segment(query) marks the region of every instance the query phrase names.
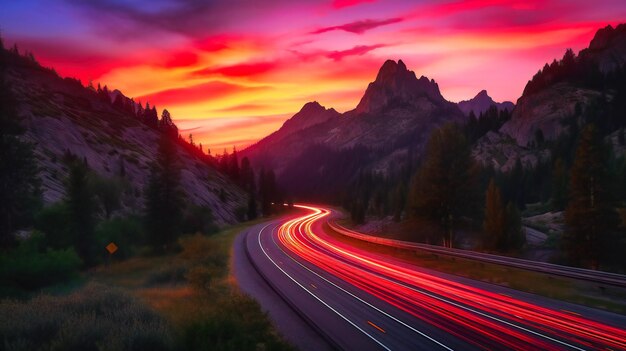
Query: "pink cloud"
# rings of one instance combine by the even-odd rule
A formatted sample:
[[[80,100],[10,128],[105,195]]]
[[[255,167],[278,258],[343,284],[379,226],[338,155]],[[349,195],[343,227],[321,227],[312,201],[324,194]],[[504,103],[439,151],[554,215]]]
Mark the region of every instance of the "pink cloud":
[[[332,5],[333,8],[338,9],[359,5],[365,3],[370,3],[375,1],[377,0],[333,0]]]
[[[397,23],[404,20],[401,18],[398,17],[381,20],[375,20],[369,19],[356,21],[341,25],[336,26],[324,27],[311,32],[311,34],[319,34],[331,31],[337,30],[341,30],[357,34],[362,34],[367,31],[374,29],[378,27],[392,24]]]
[[[191,74],[196,75],[205,75],[220,74],[225,76],[234,77],[242,77],[258,75],[265,73],[272,70],[276,68],[278,64],[275,62],[251,62],[249,63],[243,63],[232,65],[213,68],[207,68],[195,71]]]
[[[199,59],[197,54],[190,52],[178,52],[173,54],[165,61],[164,65],[166,68],[185,67],[191,66],[197,63]]]
[[[381,44],[375,45],[364,45],[356,46],[350,49],[339,51],[333,51],[326,54],[327,57],[332,59],[335,61],[340,61],[344,58],[350,56],[361,56],[366,54],[375,49],[380,48],[386,46]]]
[[[188,87],[163,90],[155,93],[137,97],[136,100],[146,101],[152,104],[165,105],[172,105],[197,102],[220,99],[233,94],[244,91],[252,91],[259,88],[253,88],[240,86],[235,84],[214,81],[206,83]]]

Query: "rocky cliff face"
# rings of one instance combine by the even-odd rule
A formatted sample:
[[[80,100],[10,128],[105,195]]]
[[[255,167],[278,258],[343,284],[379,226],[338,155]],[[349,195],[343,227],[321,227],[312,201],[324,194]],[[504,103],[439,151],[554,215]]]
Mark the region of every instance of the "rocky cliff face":
[[[83,87],[79,82],[69,79],[62,79],[50,71],[34,65],[13,64],[8,66],[7,77],[19,103],[18,108],[27,131],[23,137],[34,144],[36,156],[41,168],[40,174],[45,203],[53,203],[64,198],[64,181],[68,174],[68,167],[62,160],[69,155],[86,160],[92,170],[104,178],[121,177],[130,185],[123,198],[124,211],[140,212],[143,207],[143,191],[148,178],[150,165],[155,159],[159,132],[146,126],[131,115],[126,114],[99,99],[95,92]],[[194,204],[208,206],[219,224],[236,223],[235,208],[245,205],[245,194],[224,176],[199,158],[179,145],[178,150],[182,165],[182,187],[188,198]],[[226,201],[220,201],[219,195],[221,188],[226,193]]]
[[[392,60],[387,60],[380,69],[374,82],[370,83],[362,98],[354,111],[355,114],[370,113],[374,113],[379,112],[388,107],[396,107],[400,105],[414,106],[419,108],[420,100],[429,100],[434,103],[445,102],[435,81],[422,76],[418,79],[413,71],[409,71],[404,63],[400,59],[397,63]]]
[[[564,119],[574,116],[576,105],[583,111],[595,102],[606,104],[622,97],[616,97],[616,92],[610,89],[603,89],[600,82],[606,76],[624,67],[626,63],[626,24],[621,24],[615,28],[608,26],[598,31],[591,42],[588,48],[581,51],[578,56],[572,59],[571,67],[563,68],[563,61],[554,68],[550,67],[549,72],[539,79],[539,83],[543,83],[542,87],[523,94],[518,100],[511,119],[501,127],[500,132],[512,137],[522,146],[526,146],[535,140],[539,130],[546,140],[554,139],[566,130],[563,123]],[[546,84],[541,80],[550,80]]]
[[[332,157],[331,153],[354,148],[366,147],[368,151],[368,159],[353,167],[377,167],[390,163],[401,151],[410,148],[420,153],[432,129],[450,121],[461,121],[465,118],[456,105],[444,99],[441,95],[437,83],[425,77],[417,78],[414,72],[408,70],[402,61],[396,62],[389,60],[382,65],[374,81],[370,83],[358,105],[355,109],[339,115],[332,109],[327,110],[316,103],[310,103],[285,123],[281,129],[240,153],[244,156],[248,156],[255,167],[273,167],[279,177],[288,177],[283,173],[288,169],[294,170],[294,162],[319,162],[318,166],[313,166],[313,171],[319,170],[325,157]],[[303,154],[318,146],[323,147],[323,154],[307,157]]]
[[[504,110],[512,111],[515,105],[509,101],[505,101],[501,103],[495,102],[488,94],[486,90],[482,90],[473,98],[468,100],[460,101],[458,104],[459,109],[467,116],[473,111],[476,116],[478,116],[482,113],[486,112],[491,106],[495,106],[499,111]]]
[[[562,122],[563,119],[574,116],[576,105],[585,106],[595,99],[601,96],[601,92],[590,89],[580,88],[567,83],[560,83],[549,88],[527,96],[522,96],[519,100],[510,120],[501,127],[500,132],[510,136],[521,146],[526,146],[536,140],[539,130],[544,139],[553,140],[566,130]]]
[[[617,69],[626,64],[626,24],[621,24],[614,28],[610,25],[597,31],[590,44],[588,49],[581,51],[580,55],[589,57],[598,64],[600,71],[604,73],[608,73]]]

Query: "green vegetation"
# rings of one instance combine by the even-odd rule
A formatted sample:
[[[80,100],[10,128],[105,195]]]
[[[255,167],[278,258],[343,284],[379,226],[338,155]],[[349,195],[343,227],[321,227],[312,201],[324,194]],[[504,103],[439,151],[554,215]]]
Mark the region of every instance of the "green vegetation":
[[[42,295],[25,302],[7,300],[0,302],[0,334],[4,350],[158,350],[171,350],[174,345],[171,331],[164,318],[131,295],[121,290],[97,284],[88,285],[66,296],[57,297]]]
[[[452,247],[454,227],[461,218],[471,216],[476,204],[477,168],[470,154],[470,148],[460,128],[454,124],[448,124],[437,130],[433,131],[427,146],[426,158],[420,169],[413,178],[409,197],[409,208],[415,216],[422,216],[439,223],[442,230],[443,246]]]
[[[8,58],[11,54],[0,45],[0,178],[0,248],[10,247],[14,243],[13,231],[21,228],[32,223],[34,215],[41,205],[40,185],[37,177],[38,169],[33,151],[32,145],[20,139],[20,135],[25,131],[20,125],[17,113],[17,104],[8,84],[5,79]]]
[[[183,195],[180,185],[180,169],[178,155],[173,141],[167,135],[163,135],[159,141],[157,156],[156,162],[152,166],[146,193],[146,229],[150,234],[149,239],[155,252],[164,252],[170,250],[180,234],[183,214],[182,210],[184,203]]]
[[[525,243],[525,237],[521,227],[521,217],[516,207],[510,201],[505,207],[501,198],[500,190],[495,184],[493,178],[489,184],[485,197],[485,212],[483,226],[484,237],[483,241],[483,245],[486,249],[495,250],[502,252],[519,251]]]
[[[565,213],[566,229],[564,237],[567,253],[572,263],[591,267],[597,269],[602,261],[607,261],[603,256],[608,252],[612,252],[609,247],[617,241],[616,231],[619,224],[619,218],[615,209],[610,190],[607,171],[607,156],[604,145],[595,125],[588,125],[582,132],[574,163],[572,167],[570,186],[570,201]]]

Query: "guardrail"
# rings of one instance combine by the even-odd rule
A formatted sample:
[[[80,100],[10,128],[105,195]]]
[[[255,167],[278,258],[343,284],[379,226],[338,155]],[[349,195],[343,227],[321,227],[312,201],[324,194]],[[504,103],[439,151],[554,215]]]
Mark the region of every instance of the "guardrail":
[[[333,221],[328,221],[327,223],[331,229],[340,234],[346,236],[359,240],[382,245],[412,250],[420,250],[433,253],[457,257],[523,269],[566,277],[570,278],[579,279],[612,286],[626,287],[626,275],[565,266],[542,262],[531,261],[522,259],[464,250],[404,241],[378,237],[357,232],[344,227]]]

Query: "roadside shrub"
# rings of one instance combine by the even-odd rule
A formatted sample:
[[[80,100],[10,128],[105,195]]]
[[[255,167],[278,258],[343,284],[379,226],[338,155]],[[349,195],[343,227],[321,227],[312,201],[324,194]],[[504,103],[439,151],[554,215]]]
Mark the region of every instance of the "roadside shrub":
[[[183,331],[181,345],[184,349],[193,350],[211,350],[218,351],[251,350],[294,350],[291,346],[282,341],[274,332],[267,316],[261,309],[259,304],[250,297],[240,294],[233,294],[216,302],[217,308],[207,315],[186,325]]]
[[[119,290],[96,284],[91,284],[80,290],[67,296],[55,297],[44,295],[38,296],[27,302],[7,300],[0,302],[0,345],[7,350],[166,350],[172,348],[171,331],[166,322],[157,314],[128,294]]]
[[[133,217],[127,218],[115,218],[103,221],[98,224],[95,231],[97,246],[97,252],[104,256],[109,255],[105,248],[110,242],[114,242],[118,246],[118,250],[114,253],[113,257],[123,259],[129,258],[134,254],[136,247],[140,245],[144,242],[141,221]]]
[[[49,249],[43,250],[43,239],[41,234],[34,233],[32,237],[21,242],[17,248],[0,254],[0,284],[3,288],[8,289],[12,288],[16,290],[31,290],[57,283],[66,282],[76,277],[79,269],[81,265],[81,261],[75,251],[71,248],[58,250]]]
[[[187,279],[192,286],[200,291],[209,292],[212,286],[211,282],[225,274],[226,270],[227,256],[216,244],[211,238],[198,234],[195,235],[183,237],[179,239],[179,244],[182,249],[180,257],[188,262],[190,268],[186,275]]]
[[[211,208],[204,206],[189,205],[185,211],[183,221],[183,233],[196,234],[194,233],[213,234],[219,230],[218,226],[214,222]]]
[[[44,233],[47,246],[58,249],[62,249],[70,247],[74,245],[74,239],[72,236],[69,211],[66,205],[62,203],[56,203],[41,210],[35,217],[35,228]]]
[[[201,265],[217,267],[225,267],[228,258],[226,253],[218,247],[214,241],[209,237],[198,234],[186,236],[179,239],[179,244],[182,250],[180,254],[180,257],[191,262],[192,265]]]
[[[156,271],[149,274],[145,280],[144,286],[151,287],[161,285],[172,285],[186,283],[187,281],[186,277],[188,270],[187,265],[183,264],[171,264]]]

